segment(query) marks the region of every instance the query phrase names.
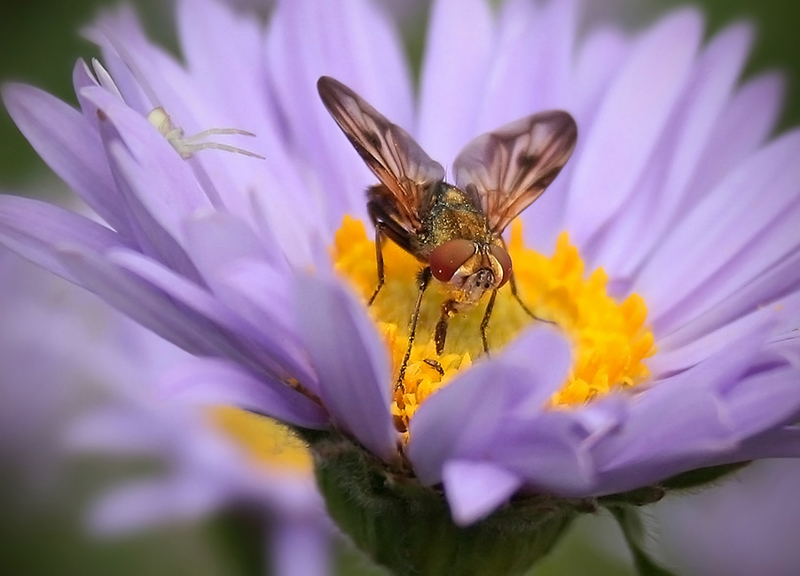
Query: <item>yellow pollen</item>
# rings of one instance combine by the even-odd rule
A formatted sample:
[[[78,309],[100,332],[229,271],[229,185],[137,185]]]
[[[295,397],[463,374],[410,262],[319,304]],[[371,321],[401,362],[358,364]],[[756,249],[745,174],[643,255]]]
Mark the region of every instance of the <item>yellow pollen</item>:
[[[655,353],[654,337],[645,324],[648,310],[642,298],[635,293],[620,303],[607,294],[607,275],[600,267],[586,277],[582,259],[565,232],[560,233],[553,256],[542,255],[524,245],[521,221],[513,222],[508,248],[520,297],[537,317],[554,323],[573,344],[573,366],[563,386],[550,400],[554,408],[581,405],[618,387],[632,387],[644,381],[650,374],[643,360]],[[415,341],[403,381],[396,384],[392,409],[398,429],[405,432],[409,420],[422,402],[483,352],[479,328],[488,298],[473,310],[458,314],[449,321],[445,351],[440,357],[436,355],[433,333],[445,295],[445,291],[428,288],[422,303]],[[409,324],[418,292],[416,277],[423,264],[390,241],[384,243],[385,284],[369,311],[383,335],[397,374],[408,344]],[[346,216],[331,249],[336,268],[367,301],[376,287],[375,247],[362,222]],[[498,351],[523,328],[534,322],[513,297],[508,286],[499,291],[488,329],[489,351]]]
[[[275,472],[311,474],[313,469],[312,458],[305,444],[286,427],[269,418],[229,406],[215,406],[209,410],[208,415],[214,426],[243,449],[253,463],[259,466],[266,467]]]

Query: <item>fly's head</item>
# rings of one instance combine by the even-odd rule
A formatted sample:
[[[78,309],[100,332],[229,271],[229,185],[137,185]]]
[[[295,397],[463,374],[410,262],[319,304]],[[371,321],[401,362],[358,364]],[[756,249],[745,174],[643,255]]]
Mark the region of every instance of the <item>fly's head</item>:
[[[447,284],[458,300],[464,307],[475,306],[487,291],[498,289],[510,279],[512,272],[512,261],[507,251],[501,246],[493,244],[486,244],[464,239],[454,239],[442,244],[431,251],[429,261],[432,275],[438,280]]]

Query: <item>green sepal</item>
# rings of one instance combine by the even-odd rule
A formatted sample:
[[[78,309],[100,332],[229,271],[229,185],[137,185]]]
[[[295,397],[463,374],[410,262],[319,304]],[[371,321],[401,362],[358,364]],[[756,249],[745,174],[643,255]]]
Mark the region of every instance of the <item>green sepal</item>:
[[[663,499],[666,494],[666,490],[660,486],[646,486],[622,493],[608,495],[597,498],[598,505],[606,507],[631,505],[629,506],[642,506],[655,503]]]
[[[735,463],[696,469],[680,474],[660,483],[663,488],[670,491],[675,490],[685,490],[703,487],[717,482],[728,476],[741,470],[750,464],[750,461]]]
[[[508,504],[485,519],[465,528],[454,525],[442,491],[424,486],[400,470],[390,470],[361,447],[340,435],[330,435],[326,439],[316,437],[313,447],[317,480],[331,516],[356,545],[376,562],[399,576],[490,576],[523,574],[550,551],[579,513],[593,507],[585,501],[575,501],[542,495],[515,498]]]
[[[635,567],[639,576],[674,576],[672,572],[658,565],[655,561],[651,559],[644,546],[645,531],[637,508],[630,506],[606,506],[617,521],[623,533],[625,539],[632,553]]]

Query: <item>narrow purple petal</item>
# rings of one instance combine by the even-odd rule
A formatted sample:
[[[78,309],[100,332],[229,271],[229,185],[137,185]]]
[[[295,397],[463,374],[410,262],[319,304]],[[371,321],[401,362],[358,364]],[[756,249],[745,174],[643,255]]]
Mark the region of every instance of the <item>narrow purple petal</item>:
[[[323,428],[327,426],[329,419],[323,408],[284,383],[276,382],[266,383],[263,376],[257,378],[231,363],[212,359],[198,359],[178,366],[165,375],[159,386],[165,398],[171,400],[176,399],[202,404],[230,405],[268,416],[282,422],[306,428]]]
[[[590,432],[579,425],[571,414],[539,409],[543,412],[536,418],[521,419],[505,426],[502,434],[498,435],[489,459],[500,464],[526,480],[526,484],[551,493],[563,495],[582,494],[592,489],[596,483],[595,470],[586,446],[590,441]]]
[[[211,128],[248,128],[248,126],[230,126],[228,117],[222,112],[218,102],[209,102],[201,96],[204,92],[197,85],[193,77],[167,52],[154,45],[147,39],[135,14],[128,6],[115,11],[104,13],[87,32],[87,36],[102,48],[104,58],[128,105],[145,118],[155,107],[162,107],[172,119],[174,125],[179,126],[190,136]],[[246,198],[241,192],[242,185],[251,181],[255,160],[214,150],[203,154],[198,154],[187,160],[192,169],[204,175],[202,183],[205,191],[217,203],[240,215],[246,211]],[[244,147],[266,154],[268,150],[262,149],[259,141],[255,139]]]
[[[268,376],[291,372],[290,359],[281,357],[281,349],[265,340],[267,335],[248,328],[247,324],[230,314],[201,289],[136,253],[119,251],[113,252],[106,258],[90,251],[63,249],[60,256],[62,265],[85,287],[144,326],[194,355],[228,358],[259,373]],[[299,368],[292,375],[303,373]]]
[[[130,157],[123,166],[130,188],[136,193],[136,197],[153,219],[176,239],[181,238],[182,220],[201,208],[211,208],[211,204],[187,164],[165,138],[144,118],[102,88],[87,88],[81,93],[100,110],[105,117],[100,123],[101,130],[109,126],[114,128],[108,134],[104,134],[105,146],[109,147],[111,141],[119,141]]]
[[[115,187],[111,173],[108,169],[101,140],[81,113],[54,97],[34,87],[18,84],[6,84],[2,91],[3,99],[11,117],[36,151],[57,175],[91,207],[115,229],[129,238],[133,237],[124,210],[124,205]]]
[[[521,217],[525,225],[524,231],[526,243],[541,253],[553,253],[558,235],[564,230],[565,211],[569,200],[569,186],[584,145],[584,135],[591,133],[598,106],[608,86],[624,62],[630,48],[629,42],[619,31],[604,29],[590,35],[585,42],[580,54],[572,56],[578,59],[578,71],[574,74],[573,83],[581,83],[573,87],[569,94],[573,100],[562,106],[574,116],[579,126],[579,137],[576,151],[560,175],[533,207],[524,211]]]
[[[143,417],[127,406],[108,405],[95,410],[88,415],[71,424],[63,439],[65,446],[71,450],[78,450],[82,452],[107,455],[144,456],[151,456],[163,448],[163,436],[161,430],[142,425]]]
[[[532,52],[550,50],[549,39],[539,42],[536,34],[541,32],[541,10],[532,2],[525,0],[508,0],[500,8],[495,27],[483,23],[491,47],[489,56],[481,55],[488,60],[476,118],[469,117],[464,119],[474,125],[469,138],[460,142],[452,142],[457,152],[470,140],[481,133],[488,132],[512,121],[542,109],[536,102],[542,97],[537,91],[539,72],[548,65],[537,60]],[[440,26],[452,26],[446,14],[443,19],[436,23]],[[440,11],[446,8],[452,11],[452,5],[442,5]],[[434,90],[442,90],[432,79]],[[439,78],[443,70],[435,70],[435,75]],[[473,46],[473,50],[481,50],[481,46]],[[431,30],[431,41],[435,33]],[[473,75],[480,71],[472,70]]]
[[[229,126],[243,128],[256,134],[259,143],[267,148],[258,148],[269,152],[265,155],[274,165],[287,160],[279,120],[270,105],[264,51],[264,32],[254,19],[236,12],[228,4],[212,0],[184,0],[179,2],[177,20],[183,53],[192,76],[204,97],[218,113],[224,113],[226,121],[233,122]]]
[[[208,285],[219,276],[220,270],[234,262],[243,259],[256,261],[275,266],[279,269],[286,264],[276,246],[267,246],[245,222],[230,213],[205,210],[197,213],[183,222],[183,235],[187,251]]]
[[[214,510],[227,496],[225,487],[212,479],[193,474],[184,474],[173,477],[156,480],[140,480],[129,482],[108,492],[94,504],[90,518],[90,526],[93,531],[106,535],[149,528],[158,524],[198,518]]]
[[[173,300],[199,315],[213,327],[209,337],[218,346],[216,355],[229,358],[258,373],[277,380],[284,380],[290,377],[305,383],[313,378],[308,374],[303,364],[299,364],[283,347],[283,334],[268,331],[254,325],[248,320],[238,316],[204,289],[154,262],[136,253],[117,251],[108,255],[109,263],[134,274],[157,289],[161,290]]]
[[[73,69],[73,85],[75,93],[79,94],[82,89],[93,86],[99,86],[98,82],[93,75],[85,61],[82,59],[78,59]]]
[[[718,324],[730,321],[759,308],[770,306],[780,311],[782,299],[800,288],[800,269],[796,268],[800,257],[800,229],[796,226],[800,218],[800,198],[795,205],[781,213],[757,235],[752,240],[740,253],[733,257],[716,273],[712,279],[686,298],[662,318],[662,326],[678,325],[688,317],[696,317],[701,314],[710,316],[716,315]],[[778,189],[790,193],[787,187],[776,185]],[[795,188],[800,192],[800,187],[793,183],[787,183]]]
[[[423,484],[433,485],[442,481],[443,467],[446,462],[453,459],[465,459],[484,460],[489,447],[499,435],[498,429],[503,423],[504,412],[510,404],[510,383],[528,381],[524,369],[485,364],[474,367],[429,397],[413,416],[409,428],[410,439],[406,452],[413,465],[415,474]]]
[[[697,168],[721,111],[734,89],[745,62],[752,38],[752,31],[747,25],[737,25],[719,34],[700,56],[656,148],[649,169],[654,175],[644,177],[647,183],[620,211],[606,233],[602,259],[603,268],[613,277],[626,277],[636,270],[664,233],[669,233],[674,222],[694,199],[686,199],[687,187]]]
[[[723,462],[732,462],[766,458],[800,458],[800,426],[784,426],[748,439],[742,443],[741,447],[733,455],[726,455]]]
[[[406,452],[414,465],[415,473],[423,483],[434,484],[441,481],[443,464],[450,459],[490,460],[498,444],[507,442],[511,416],[524,421],[528,419],[536,420],[543,403],[563,381],[570,362],[569,346],[555,332],[545,329],[534,330],[518,339],[499,357],[475,366],[434,394],[417,410],[410,422],[410,441]],[[494,460],[498,465],[505,466],[505,461]],[[532,363],[531,358],[541,359]]]
[[[722,298],[720,303],[710,308],[675,331],[659,339],[659,345],[667,349],[677,349],[697,341],[702,343],[708,337],[715,338],[715,333],[737,328],[746,318],[770,312],[776,322],[776,334],[793,330],[800,324],[800,313],[797,292],[800,288],[800,250],[796,252],[736,291]],[[661,363],[661,359],[657,357],[653,361]]]
[[[333,557],[331,530],[316,518],[281,518],[271,532],[270,555],[272,571],[269,573],[277,576],[330,576]]]
[[[41,201],[9,195],[0,195],[0,241],[7,246],[29,260],[72,282],[80,284],[79,279],[60,261],[59,250],[67,246],[76,246],[96,252],[101,252],[114,247],[130,247],[119,234],[82,216]]]
[[[781,368],[772,368],[767,372],[744,379],[724,396],[731,419],[736,423],[736,435],[743,440],[774,428],[776,424],[790,422],[797,419],[800,414],[800,369],[785,366]]]
[[[315,2],[308,0],[280,3],[272,17],[268,38],[268,60],[272,84],[287,120],[296,149],[309,161],[318,174],[317,189],[306,189],[306,198],[310,193],[328,216],[327,223],[333,231],[339,227],[344,213],[366,217],[363,190],[375,179],[330,117],[317,96],[316,83],[321,75],[333,76],[349,86],[394,122],[407,128],[411,125],[411,84],[398,37],[385,15],[369,2],[361,0],[335,4]]]
[[[568,107],[574,114],[580,123],[583,130],[587,130],[592,123],[604,93],[627,58],[631,45],[631,40],[620,30],[605,25],[589,31],[576,56],[572,102]]]
[[[147,44],[135,13],[131,6],[123,6],[115,13],[104,11],[92,25],[82,30],[82,35],[99,46],[102,52],[102,60],[113,78],[126,103],[143,116],[158,105],[153,102],[154,94],[146,92],[140,84],[142,80],[142,67],[131,57]],[[152,74],[151,68],[155,66],[155,62],[151,62],[151,67],[144,67]]]
[[[395,458],[398,438],[390,411],[390,390],[391,374],[386,351],[362,304],[336,282],[310,277],[299,277],[296,283],[296,312],[301,335],[321,382],[320,391],[324,405],[330,412],[336,424],[351,434],[373,453],[386,460]]]
[[[213,282],[214,291],[218,298],[240,314],[243,318],[249,318],[256,326],[270,326],[273,331],[281,333],[281,340],[294,342],[297,337],[296,318],[293,312],[293,285],[295,273],[291,271],[278,270],[265,264],[261,261],[249,260],[239,260],[218,271],[218,276]]]
[[[725,105],[732,95],[745,64],[752,45],[754,31],[748,24],[737,24],[718,34],[704,50],[697,62],[694,74],[678,107],[682,111],[670,122],[680,126],[680,134],[676,139],[673,158],[663,186],[668,192],[663,198],[685,204],[687,200],[685,191],[692,176],[701,165],[700,161],[703,150],[713,136],[717,121]]]
[[[108,147],[109,162],[119,190],[128,204],[131,223],[137,240],[139,250],[144,254],[161,262],[192,281],[202,284],[202,279],[194,264],[176,238],[160,225],[151,212],[142,203],[136,191],[145,188],[148,181],[137,180],[136,175],[141,169],[118,139],[118,135],[111,126],[103,123],[101,130]]]
[[[670,236],[647,261],[636,283],[636,290],[644,296],[657,329],[664,332],[677,328],[694,314],[717,302],[728,290],[726,283],[710,282],[718,274],[730,275],[740,270],[748,270],[749,281],[798,243],[785,240],[773,241],[780,234],[799,236],[797,227],[791,226],[791,217],[800,209],[796,192],[800,167],[793,161],[800,152],[800,132],[792,132],[764,149],[733,173],[698,205],[694,211],[677,223]],[[771,253],[761,254],[762,258],[752,258],[748,252],[770,243]]]
[[[600,475],[600,490],[615,492],[631,489],[698,466],[706,466],[708,461],[716,457],[734,452],[739,444],[739,425],[727,399],[731,390],[758,358],[770,331],[770,324],[766,323],[741,336],[721,351],[689,370],[657,383],[637,396],[635,402],[631,404],[629,417],[617,431],[605,437],[591,449]],[[674,410],[665,410],[665,406],[681,407]]]
[[[211,205],[182,159],[163,137],[148,122],[102,88],[86,88],[82,95],[97,107],[101,116],[99,127],[109,162],[117,187],[125,201],[133,230],[142,252],[163,262],[176,271],[197,282],[201,282],[199,273],[183,249],[182,220],[199,209],[209,209]]]
[[[753,464],[725,481],[695,494],[683,494],[657,505],[654,516],[660,547],[666,547],[678,573],[700,575],[749,576],[764,574],[787,576],[797,573],[800,562],[800,530],[796,519],[800,516],[800,501],[797,497],[797,486],[800,481],[800,464],[796,461],[773,461]]]
[[[702,34],[702,19],[698,12],[686,8],[663,20],[645,35],[632,52],[631,57],[610,87],[590,132],[582,135],[584,145],[570,188],[570,199],[566,216],[568,229],[572,231],[572,241],[582,248],[630,196],[653,151],[685,84],[700,43]]]
[[[314,187],[308,182],[297,184],[291,179],[283,180],[275,177],[265,171],[257,180],[253,181],[247,192],[247,197],[250,202],[249,212],[253,215],[253,223],[260,237],[271,244],[278,246],[286,260],[298,268],[305,268],[315,263],[317,243],[324,244],[324,261],[328,260],[327,248],[333,241],[334,231],[341,226],[341,220],[329,227],[323,214],[324,204],[318,201]]]
[[[460,149],[479,133],[476,119],[482,103],[482,95],[494,42],[493,19],[488,3],[483,0],[435,0],[431,12],[421,79],[419,115],[417,126],[418,141],[430,156],[444,165],[452,163]]]
[[[269,334],[274,336],[274,343],[280,346],[280,356],[286,358],[285,364],[297,367],[297,377],[310,392],[320,395],[319,382],[310,364],[297,327],[297,319],[293,311],[294,296],[293,291],[295,272],[279,271],[258,261],[246,260],[239,260],[220,272],[219,278],[215,279],[213,285],[216,296],[241,317],[246,319],[255,327],[269,327]]]
[[[707,332],[702,330],[705,326],[696,327],[691,322],[685,329],[658,340],[659,352],[648,361],[648,366],[656,379],[663,374],[675,373],[691,367],[714,355],[722,353],[738,340],[755,332],[762,333],[773,329],[776,323],[778,314],[773,310],[762,308],[738,320],[723,324],[717,329]],[[697,323],[702,323],[703,318]]]
[[[554,109],[568,109],[570,96],[573,54],[577,24],[577,6],[575,0],[566,0],[558,2],[549,2],[536,11],[530,2],[508,2],[501,8],[497,43],[488,72],[488,80],[481,90],[483,97],[474,136],[497,128],[507,123],[541,110]]]
[[[716,186],[725,175],[734,169],[760,146],[764,143],[775,127],[781,111],[785,84],[784,76],[775,72],[768,72],[760,75],[746,82],[738,91],[724,109],[714,128],[712,137],[699,164],[697,173],[687,194],[687,198],[694,198],[696,203]]]
[[[270,204],[289,204],[289,208],[278,206],[275,211],[284,215],[300,209],[299,193],[292,192],[306,189],[308,184],[290,155],[290,147],[274,95],[270,88],[264,47],[265,33],[261,25],[248,16],[236,12],[231,5],[213,0],[186,0],[178,3],[178,23],[182,50],[198,94],[202,94],[204,100],[197,98],[193,104],[193,115],[204,124],[200,129],[229,127],[243,129],[255,134],[255,138],[231,137],[231,143],[264,156],[265,161],[222,153],[198,154],[194,161],[201,161],[214,181],[225,204],[231,212],[244,217],[249,208],[242,190],[253,190],[253,194],[271,194]],[[310,218],[313,210],[307,208],[304,215]],[[281,190],[281,194],[274,194],[274,190]]]
[[[216,347],[208,342],[216,333],[206,319],[178,304],[165,293],[127,271],[120,270],[93,251],[81,251],[74,249],[61,249],[60,254],[60,261],[63,268],[83,287],[99,295],[109,303],[147,328],[192,354],[203,356],[213,355]]]
[[[495,465],[483,462],[473,462],[461,460],[451,460],[445,464],[443,474],[445,493],[455,523],[460,526],[467,526],[485,517],[506,502],[522,484],[522,480],[515,475]]]

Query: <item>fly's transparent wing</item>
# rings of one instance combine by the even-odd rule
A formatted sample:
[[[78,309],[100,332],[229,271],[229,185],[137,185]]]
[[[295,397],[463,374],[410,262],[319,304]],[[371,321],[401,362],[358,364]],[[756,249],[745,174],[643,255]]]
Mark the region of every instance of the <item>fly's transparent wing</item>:
[[[421,227],[420,213],[428,200],[434,184],[443,181],[445,174],[444,168],[430,158],[406,131],[391,122],[349,88],[335,79],[323,76],[318,81],[318,90],[323,103],[365,162],[383,184],[379,192],[384,195],[383,202],[393,202],[393,218],[398,219],[396,223],[409,231],[419,231]]]
[[[546,111],[529,116],[506,125],[497,130],[477,137],[464,148],[455,161],[453,169],[457,185],[485,212],[492,232],[499,235],[511,221],[540,196],[556,177],[571,156],[577,140],[577,125],[569,113],[562,111]]]

